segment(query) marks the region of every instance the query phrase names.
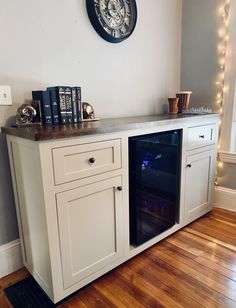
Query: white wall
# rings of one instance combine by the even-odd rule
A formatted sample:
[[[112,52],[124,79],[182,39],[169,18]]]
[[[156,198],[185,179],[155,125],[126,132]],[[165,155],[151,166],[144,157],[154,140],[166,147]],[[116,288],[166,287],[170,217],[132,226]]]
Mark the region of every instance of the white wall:
[[[12,86],[12,94],[14,103],[12,107],[0,107],[0,126],[4,125],[9,117],[14,114],[18,106],[31,97],[31,90],[42,89],[51,85],[81,85],[83,100],[89,102],[94,106],[96,113],[99,118],[150,114],[163,112],[163,105],[167,105],[167,97],[173,95],[179,90],[180,66],[181,0],[137,0],[138,12],[138,19],[136,29],[130,38],[119,44],[111,44],[101,39],[94,30],[90,23],[86,13],[85,0],[39,0],[0,0],[0,37],[1,41],[0,56],[0,84],[8,84]],[[5,184],[5,195],[0,197],[0,210],[3,214],[11,208],[12,220],[5,222],[0,218],[0,224],[5,229],[16,234],[13,201],[10,206],[7,195],[11,198],[12,192],[10,185],[0,178]],[[0,160],[2,164],[7,165],[5,154]],[[0,244],[6,242],[6,238],[2,239],[2,235],[0,232]],[[9,177],[8,172],[4,175]]]
[[[179,0],[137,0],[138,10],[138,22],[134,33],[129,39],[119,44],[111,44],[101,39],[93,29],[88,19],[84,0],[72,0],[68,1],[56,0],[43,0],[39,1],[31,0],[1,0],[0,25],[1,36],[0,82],[12,85],[14,102],[21,103],[27,98],[31,98],[31,90],[59,84],[72,85],[82,85],[83,99],[92,103],[99,117],[109,117],[140,114],[149,114],[155,111],[162,112],[162,104],[166,102],[167,97],[174,94],[179,87],[180,29],[180,22],[181,6]],[[7,42],[4,47],[3,42]]]

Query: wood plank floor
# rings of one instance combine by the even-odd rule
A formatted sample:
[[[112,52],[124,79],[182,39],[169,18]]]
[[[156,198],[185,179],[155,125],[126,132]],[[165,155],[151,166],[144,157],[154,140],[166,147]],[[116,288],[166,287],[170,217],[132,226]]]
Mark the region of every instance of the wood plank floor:
[[[185,307],[189,308],[200,307],[236,307],[236,213],[220,209],[214,209],[213,211],[152,247],[100,278],[66,301],[58,306],[62,308],[83,307],[96,307],[100,308],[113,307]],[[27,270],[23,269],[0,280],[0,308],[11,307],[4,295],[3,289],[7,286],[15,283],[28,275]]]

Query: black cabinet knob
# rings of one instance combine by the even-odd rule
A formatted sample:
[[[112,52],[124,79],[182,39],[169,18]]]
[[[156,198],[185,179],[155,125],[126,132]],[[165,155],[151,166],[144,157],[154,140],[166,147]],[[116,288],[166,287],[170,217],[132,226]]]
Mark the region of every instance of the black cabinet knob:
[[[201,139],[204,139],[206,137],[203,135],[199,135],[200,140]]]
[[[118,186],[117,189],[118,191],[122,191],[123,187],[122,189],[122,186]]]
[[[187,164],[187,168],[191,168],[192,166],[192,164]]]
[[[94,162],[95,164],[95,159],[96,158],[92,157],[89,159],[89,163],[93,164]]]

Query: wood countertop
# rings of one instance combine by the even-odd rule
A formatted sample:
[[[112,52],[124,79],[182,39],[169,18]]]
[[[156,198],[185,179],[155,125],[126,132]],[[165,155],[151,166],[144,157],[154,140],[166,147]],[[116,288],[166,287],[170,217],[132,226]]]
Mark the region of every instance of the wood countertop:
[[[96,121],[90,121],[82,122],[74,124],[60,125],[51,125],[15,127],[16,126],[8,127],[2,127],[1,129],[2,133],[36,141],[42,141],[55,139],[72,137],[95,134],[116,132],[128,130],[133,129],[140,129],[151,128],[158,125],[162,125],[169,124],[173,123],[177,121],[188,121],[194,118],[213,117],[219,117],[219,114],[197,114],[183,114],[166,114],[151,116],[141,116],[131,117],[117,118],[103,119]]]

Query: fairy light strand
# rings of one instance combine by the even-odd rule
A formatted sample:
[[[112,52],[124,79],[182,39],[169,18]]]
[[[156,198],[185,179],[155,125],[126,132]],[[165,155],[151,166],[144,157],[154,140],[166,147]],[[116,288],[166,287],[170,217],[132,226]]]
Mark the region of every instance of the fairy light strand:
[[[218,74],[216,82],[218,89],[216,97],[216,101],[218,108],[218,112],[223,118],[224,102],[224,94],[227,90],[227,87],[225,85],[225,67],[226,63],[227,45],[229,37],[228,36],[229,13],[230,4],[230,0],[225,0],[221,6],[219,7],[218,12],[220,19],[220,26],[218,30],[218,34],[219,42],[217,47],[218,53],[218,66],[219,64]],[[218,151],[217,157],[217,174],[215,184],[218,185],[218,181],[217,176],[219,176],[220,171],[223,167],[223,163],[220,159],[219,153]],[[218,150],[219,152],[221,145],[221,129],[222,119],[221,118],[219,129]]]

